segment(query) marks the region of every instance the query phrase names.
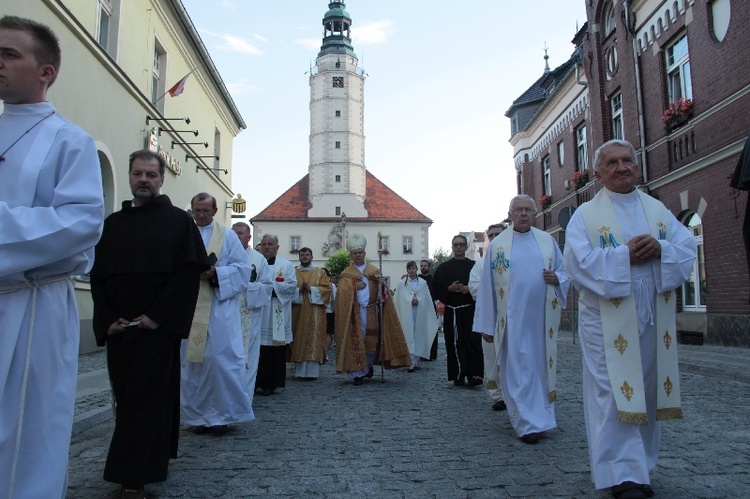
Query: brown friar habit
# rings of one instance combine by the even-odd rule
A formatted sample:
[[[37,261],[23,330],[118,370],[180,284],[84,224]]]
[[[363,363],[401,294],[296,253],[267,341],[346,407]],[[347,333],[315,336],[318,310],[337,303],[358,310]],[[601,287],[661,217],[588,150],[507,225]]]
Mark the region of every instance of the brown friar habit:
[[[368,369],[366,351],[376,351],[375,364],[381,364],[381,354],[378,342],[378,326],[377,307],[373,305],[367,308],[367,320],[366,343],[363,339],[359,305],[357,300],[356,283],[365,278],[369,280],[368,284],[370,296],[369,303],[373,304],[377,302],[378,281],[380,274],[378,268],[368,263],[362,274],[353,264],[340,273],[335,304],[336,373],[356,372]],[[383,305],[383,349],[382,362],[385,368],[393,368],[411,366],[411,361],[407,344],[390,294]]]
[[[200,272],[208,268],[208,260],[197,226],[186,212],[173,206],[167,196],[160,195],[141,207],[133,207],[130,200],[123,202],[122,210],[111,215],[105,220],[102,237],[96,248],[95,263],[91,273],[91,286],[94,303],[93,324],[98,346],[107,345],[108,369],[116,403],[115,427],[104,473],[104,480],[129,486],[135,486],[167,480],[168,459],[177,457],[179,423],[180,341],[188,336],[198,295]],[[143,314],[159,324],[159,328],[152,331],[133,327],[120,334],[107,336],[108,327],[120,318],[130,320]]]

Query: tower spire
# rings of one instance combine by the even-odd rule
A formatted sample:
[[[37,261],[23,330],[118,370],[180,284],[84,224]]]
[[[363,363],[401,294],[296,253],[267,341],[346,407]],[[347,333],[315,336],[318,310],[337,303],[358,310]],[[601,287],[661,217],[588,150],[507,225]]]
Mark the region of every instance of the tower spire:
[[[544,50],[545,56],[544,54],[545,65],[544,74],[548,74],[551,71],[548,63],[549,57],[547,52],[548,48],[545,41]]]
[[[351,30],[352,20],[349,14],[345,9],[345,1],[329,1],[329,8],[322,21],[324,28],[322,44],[318,57],[331,53],[346,54],[356,58],[351,41]]]

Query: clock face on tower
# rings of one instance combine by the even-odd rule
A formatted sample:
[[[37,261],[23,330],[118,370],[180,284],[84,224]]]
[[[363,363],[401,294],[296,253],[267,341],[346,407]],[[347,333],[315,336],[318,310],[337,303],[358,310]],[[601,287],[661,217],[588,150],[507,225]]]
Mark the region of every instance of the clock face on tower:
[[[343,88],[344,86],[344,78],[342,77],[333,77],[333,87],[336,88]]]

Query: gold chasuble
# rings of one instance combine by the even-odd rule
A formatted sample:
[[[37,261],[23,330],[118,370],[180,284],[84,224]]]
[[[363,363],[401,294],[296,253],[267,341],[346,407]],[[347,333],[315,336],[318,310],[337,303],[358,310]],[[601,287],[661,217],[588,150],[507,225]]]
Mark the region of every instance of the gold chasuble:
[[[339,275],[335,305],[336,372],[340,374],[369,369],[366,351],[376,351],[376,365],[382,362],[386,369],[411,366],[410,355],[392,298],[392,293],[388,290],[388,297],[383,305],[383,353],[378,342],[378,321],[376,304],[377,300],[379,272],[378,268],[371,264],[367,264],[364,270],[364,275],[352,264]],[[366,342],[363,338],[359,304],[357,298],[356,284],[363,279],[368,279],[369,297],[367,312],[367,321]]]
[[[511,254],[514,230],[510,229],[502,232],[492,241],[488,263],[492,266],[493,284],[497,308],[497,322],[495,330],[495,344],[501,346],[507,327],[508,294],[511,288],[509,269],[513,262]],[[563,306],[559,302],[555,293],[555,286],[547,284],[545,302],[545,326],[544,331],[547,360],[546,364],[549,390],[549,402],[554,402],[556,398],[556,371],[557,341],[562,310]],[[543,262],[539,262],[542,269],[554,270],[555,252],[552,236],[532,226],[531,231],[543,257]]]
[[[207,279],[201,279],[197,304],[191,328],[188,339],[188,347],[186,360],[190,362],[203,363],[208,333],[208,326],[214,293],[213,287],[209,283]],[[211,237],[206,252],[209,255],[214,254],[217,258],[217,262],[220,257],[226,233],[226,228],[214,220]]]
[[[330,281],[324,270],[320,266],[307,269],[298,266],[295,270],[298,288],[305,282],[312,288],[317,288],[322,303],[311,303],[311,293],[299,293],[302,303],[292,303],[292,319],[293,341],[291,347],[291,362],[312,361],[323,362],[325,352],[326,318],[326,308],[330,300],[332,290]]]
[[[599,297],[603,339],[608,373],[618,411],[618,419],[626,423],[648,425],[635,298],[632,289],[630,295],[609,299]],[[657,383],[657,420],[681,418],[679,376],[676,343],[676,323],[675,294],[672,290],[657,294],[655,304]],[[591,201],[581,206],[582,213],[591,244],[595,248],[614,248],[626,243],[614,207],[606,190],[601,190]],[[664,205],[636,189],[645,213],[651,235],[658,240],[669,239],[670,221],[669,212]]]

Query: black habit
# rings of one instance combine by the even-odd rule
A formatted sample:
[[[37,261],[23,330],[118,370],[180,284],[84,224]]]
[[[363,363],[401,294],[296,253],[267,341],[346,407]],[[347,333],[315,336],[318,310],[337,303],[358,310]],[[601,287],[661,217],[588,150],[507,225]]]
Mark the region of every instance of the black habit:
[[[453,258],[441,264],[437,269],[433,277],[431,290],[436,298],[445,304],[444,320],[443,327],[447,358],[448,379],[453,380],[460,384],[475,377],[482,378],[484,373],[483,354],[480,334],[472,332],[475,303],[470,293],[452,292],[448,290],[449,285],[456,281],[468,285],[471,270],[475,262],[467,258],[459,260]],[[456,328],[454,332],[454,317]]]
[[[107,345],[108,369],[116,404],[115,428],[104,472],[104,479],[128,487],[141,487],[145,484],[167,480],[168,459],[177,457],[180,412],[180,343],[189,333],[196,305],[201,271],[208,269],[208,260],[200,234],[192,218],[184,211],[173,206],[167,195],[160,195],[140,207],[133,207],[130,200],[123,202],[122,210],[111,215],[105,220],[102,237],[96,248],[95,263],[91,273],[91,286],[94,305],[93,324],[98,346]],[[159,324],[159,329],[151,330],[129,327],[123,333],[107,336],[108,327],[122,317],[129,321],[143,314]]]

